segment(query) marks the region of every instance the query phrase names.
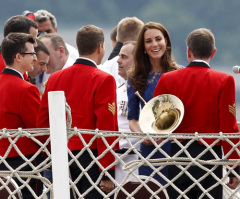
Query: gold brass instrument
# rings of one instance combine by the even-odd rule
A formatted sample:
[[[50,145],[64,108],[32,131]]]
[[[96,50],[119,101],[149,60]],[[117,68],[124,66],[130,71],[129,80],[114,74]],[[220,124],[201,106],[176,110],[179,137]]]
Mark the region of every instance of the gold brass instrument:
[[[139,118],[139,123],[141,130],[145,133],[162,133],[167,132],[169,133],[174,131],[180,124],[183,118],[184,114],[184,107],[182,101],[177,97],[173,95],[169,94],[165,94],[157,96],[152,99],[148,102],[146,103],[144,99],[142,98],[138,92],[134,93],[145,103],[145,105],[141,111]]]

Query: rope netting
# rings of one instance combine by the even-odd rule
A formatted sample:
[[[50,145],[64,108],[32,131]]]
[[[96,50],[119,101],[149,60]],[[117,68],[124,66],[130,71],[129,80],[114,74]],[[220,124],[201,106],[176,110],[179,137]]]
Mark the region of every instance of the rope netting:
[[[76,154],[68,149],[69,161],[68,163],[69,167],[75,162],[81,171],[80,175],[75,177],[73,182],[71,175],[68,179],[62,179],[69,181],[69,186],[74,192],[76,198],[83,198],[95,188],[105,199],[110,197],[119,198],[118,195],[124,194],[124,198],[136,198],[141,191],[148,192],[151,198],[168,198],[167,189],[170,186],[177,190],[182,198],[188,198],[186,193],[195,186],[199,187],[202,191],[200,198],[206,197],[213,198],[209,193],[215,186],[222,185],[225,198],[239,198],[240,191],[240,187],[232,191],[226,184],[230,173],[239,178],[239,175],[234,170],[240,163],[240,159],[229,159],[228,156],[235,150],[239,156],[240,154],[239,148],[240,142],[233,143],[232,140],[240,138],[240,133],[226,133],[210,134],[206,133],[184,134],[174,134],[170,133],[154,134],[139,133],[117,132],[93,130],[88,130],[73,128],[67,129],[67,140],[76,135],[85,147]],[[0,166],[4,164],[5,170],[0,169],[0,199],[3,191],[7,191],[9,195],[7,198],[21,198],[21,190],[26,186],[32,194],[32,198],[46,198],[47,192],[50,192],[50,198],[53,198],[53,185],[47,178],[43,176],[43,171],[50,168],[52,163],[51,157],[51,153],[48,146],[50,142],[50,129],[17,129],[13,130],[3,129],[0,132],[0,140],[7,139],[10,144],[4,156],[0,157]],[[28,159],[18,148],[18,142],[21,137],[26,137],[34,142],[38,145],[39,150]],[[24,161],[25,163],[14,169],[8,163],[8,155],[13,148]],[[99,184],[103,176],[107,176],[115,184],[115,188],[108,194],[100,189]],[[97,156],[92,153],[91,146],[97,138],[101,138],[105,144],[107,149],[101,154]],[[224,141],[231,145],[231,150],[220,158],[218,156],[213,149],[216,144]],[[200,141],[205,147],[202,153],[196,157],[192,157],[187,148],[195,141]],[[174,182],[184,174],[188,176],[192,181],[192,185],[183,190],[175,186]],[[144,140],[149,140],[154,144],[154,149],[147,157],[143,157],[139,147]],[[38,197],[28,184],[31,179],[35,179],[39,180],[45,185],[41,195]],[[169,141],[173,142],[182,149],[172,157],[161,148]],[[162,173],[162,169],[171,165],[175,165],[180,171],[176,177],[170,180]],[[120,182],[109,174],[109,169],[119,164],[125,173]],[[74,186],[85,176],[92,185],[88,190],[83,193]],[[89,154],[93,160],[87,167],[83,167],[77,160],[85,151]],[[105,168],[99,161],[109,152],[115,156],[115,161]],[[187,171],[191,167],[198,167],[207,172],[201,177],[196,179]],[[89,174],[90,169],[95,163],[101,170],[99,178],[95,181],[92,180]],[[201,181],[209,175],[216,179],[217,183],[207,189],[202,186]],[[128,148],[122,153],[118,155],[115,151],[115,147],[122,139],[128,144]],[[139,175],[137,171],[142,166],[149,166],[153,171],[149,176],[145,176]],[[214,170],[219,167],[223,167],[224,172],[221,178],[214,174]],[[210,160],[200,159],[209,151],[215,158]],[[36,166],[34,163],[35,158],[40,155],[44,157],[42,162]],[[152,155],[158,151],[165,156],[163,158],[153,159]],[[167,183],[161,185],[158,181],[154,179],[155,174],[159,176]],[[132,155],[136,156],[135,160],[128,162],[124,159]],[[92,135],[91,141],[86,142],[84,138],[85,134]],[[40,138],[43,136],[48,136],[47,142],[42,143]],[[110,144],[107,141],[109,137],[115,137],[115,141]],[[32,169],[28,171],[23,171],[23,168],[28,165]],[[212,143],[208,145],[207,139],[215,139]],[[182,140],[189,140],[184,146]],[[162,143],[158,143],[159,138],[163,139]],[[184,152],[188,157],[180,156]],[[132,141],[133,137],[135,140],[134,144]],[[14,187],[10,189],[10,185]],[[211,166],[209,170],[208,166]]]
[[[240,186],[234,190],[230,189],[227,185],[229,174],[240,179],[236,168],[240,163],[240,159],[231,159],[231,154],[236,153],[235,157],[239,157],[240,133],[220,133],[216,134],[210,133],[181,134],[167,133],[156,134],[103,131],[71,128],[71,109],[66,103],[63,92],[50,92],[49,114],[50,116],[50,129],[4,129],[0,130],[0,143],[4,144],[0,147],[0,152],[5,155],[0,156],[0,199],[13,198],[19,199],[24,197],[22,193],[29,189],[31,196],[27,198],[37,198],[41,199],[50,198],[62,198],[67,199],[69,191],[71,189],[71,198],[96,198],[93,196],[88,197],[94,191],[106,198],[123,199],[123,198],[136,199],[142,198],[151,199],[165,199],[169,198],[169,189],[176,190],[179,196],[175,198],[189,198],[187,193],[196,187],[201,190],[201,194],[196,198],[213,198],[210,193],[218,186],[223,187],[224,198],[240,198]],[[22,139],[27,139],[34,143],[37,149],[34,154],[24,155],[29,154],[22,146]],[[112,191],[108,193],[103,191],[99,185],[102,180],[107,178],[113,182],[115,186]],[[170,142],[176,146],[179,150],[172,156],[164,150],[164,146]],[[147,140],[151,141],[152,150],[147,155],[142,152],[140,146]],[[40,181],[44,187],[39,194],[35,192],[30,184],[33,180]],[[80,143],[84,146],[79,150],[69,150],[70,146],[67,147],[67,139],[70,143],[74,138],[75,143]],[[176,182],[182,179],[188,177],[191,183],[183,189],[176,186]],[[171,179],[166,174],[166,169],[173,166],[178,170],[178,174]],[[201,142],[202,151],[196,155],[192,156],[192,145]],[[206,188],[202,182],[210,176],[217,182]],[[204,172],[202,176],[196,178],[194,173],[190,172],[191,168],[199,168]],[[219,143],[223,143],[228,146],[229,150],[225,153],[219,153]],[[97,153],[92,149],[96,149],[96,144],[99,140],[104,149],[101,153]],[[150,175],[143,175],[139,172],[142,167],[146,167],[151,169]],[[102,160],[112,156],[113,160],[109,164],[103,165]],[[53,172],[53,181],[43,173],[48,170]],[[124,142],[127,147],[117,151],[119,144]],[[85,183],[91,183],[85,191],[80,190],[82,185],[84,188]],[[97,178],[92,178],[92,172],[96,172],[97,167]],[[58,186],[62,184],[66,184],[65,191]],[[65,125],[65,110],[68,113],[67,122]],[[163,155],[161,158],[154,156],[157,152]],[[12,157],[12,150],[19,155],[16,157]],[[220,169],[223,174],[219,175],[215,171]],[[111,172],[115,166],[115,177]],[[211,159],[205,157],[206,154],[210,155]],[[79,172],[72,173],[73,168]],[[50,150],[50,143],[52,148],[52,153]],[[64,197],[61,194],[67,193]],[[19,161],[23,163],[18,165]],[[65,141],[61,139],[64,137]]]

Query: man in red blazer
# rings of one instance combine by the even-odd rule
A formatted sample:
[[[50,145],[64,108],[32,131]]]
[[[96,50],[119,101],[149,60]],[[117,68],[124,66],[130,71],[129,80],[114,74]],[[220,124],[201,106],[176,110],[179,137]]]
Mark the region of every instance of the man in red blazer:
[[[23,75],[26,71],[31,71],[36,60],[36,55],[34,51],[34,46],[35,40],[32,35],[21,33],[11,33],[5,37],[2,43],[2,55],[6,64],[6,67],[0,75],[0,129],[7,128],[7,129],[28,128],[36,128],[36,123],[37,115],[40,103],[40,96],[37,87],[24,80]],[[6,138],[2,138],[0,141],[0,154],[2,158],[10,147],[10,151],[7,155],[6,162],[15,169],[25,162],[18,154],[14,147],[10,146],[10,141]],[[16,145],[23,155],[29,160],[39,149],[39,146],[31,139],[26,137],[22,137],[17,140]],[[29,184],[38,196],[42,191],[42,185],[35,180],[31,180]],[[24,198],[34,198],[26,186],[25,188],[21,189]],[[40,155],[35,159],[31,160],[33,165],[37,165],[42,160]],[[23,171],[32,171],[30,164],[21,169]],[[8,170],[4,163],[0,163],[0,170]],[[17,181],[18,185],[23,185],[18,180]]]
[[[93,25],[89,25],[81,28],[77,34],[77,44],[80,57],[76,61],[73,66],[56,72],[51,75],[46,85],[46,89],[41,101],[37,122],[37,127],[49,127],[48,104],[48,92],[61,90],[65,92],[66,100],[71,108],[72,116],[72,127],[75,127],[83,129],[95,129],[113,131],[118,131],[116,101],[116,85],[113,76],[106,73],[98,69],[96,65],[100,64],[105,52],[103,30]],[[106,150],[106,146],[104,143],[102,138],[97,138],[90,144],[91,140],[94,136],[87,134],[82,135],[95,157],[100,155]],[[75,156],[79,151],[83,149],[84,145],[78,136],[73,136],[69,141],[68,147]],[[92,186],[85,175],[77,182],[77,187],[81,194],[83,193]],[[110,192],[114,187],[113,182],[106,176],[101,179],[100,187],[104,192]],[[110,153],[106,153],[99,161],[102,165],[105,168],[115,161],[115,157]],[[78,159],[78,161],[85,169],[92,161],[92,159],[86,150]],[[97,164],[94,164],[88,172],[94,183],[99,177],[100,173]],[[70,172],[74,182],[82,172],[75,162],[70,167]],[[103,198],[95,188],[84,198]],[[116,139],[110,137],[106,139],[110,145],[115,140]],[[114,167],[107,171],[114,177]]]
[[[189,64],[186,68],[168,73],[162,75],[155,89],[154,96],[165,94],[172,94],[178,97],[183,102],[185,111],[183,121],[173,133],[217,133],[221,132],[226,133],[238,133],[238,128],[236,120],[235,87],[233,76],[211,69],[209,63],[216,53],[215,42],[214,36],[210,30],[204,28],[200,28],[190,33],[187,39],[187,56]],[[183,175],[173,182],[180,190],[185,191],[193,182],[187,175]],[[188,147],[188,151],[193,158],[197,157],[206,147],[200,142],[196,141]],[[216,144],[213,149],[220,159],[222,159],[221,145],[225,154],[232,148],[225,140]],[[185,194],[190,198],[199,198],[202,193],[201,189],[196,185]],[[202,177],[206,172],[196,166],[192,166],[188,170],[196,179]],[[205,189],[207,189],[218,182],[210,175],[200,182]],[[209,192],[213,198],[221,198],[222,190],[222,186],[219,185]],[[169,178],[172,179],[179,174],[180,170],[177,166],[169,166]],[[230,179],[228,186],[233,189],[239,184],[239,179],[232,174],[229,174]],[[180,194],[173,188],[169,186],[168,193],[171,198],[177,198]],[[171,147],[171,156],[175,155],[180,149],[176,143],[172,142]],[[209,152],[197,158],[206,160],[217,159]],[[219,167],[213,171],[221,180],[222,174],[222,167]],[[233,151],[227,158],[239,159],[239,155]],[[213,143],[213,138],[204,140],[209,144]],[[186,145],[190,140],[185,140],[180,143]],[[186,153],[182,153],[179,157],[187,157]],[[231,141],[236,144],[240,139]],[[211,166],[207,168],[213,168]]]

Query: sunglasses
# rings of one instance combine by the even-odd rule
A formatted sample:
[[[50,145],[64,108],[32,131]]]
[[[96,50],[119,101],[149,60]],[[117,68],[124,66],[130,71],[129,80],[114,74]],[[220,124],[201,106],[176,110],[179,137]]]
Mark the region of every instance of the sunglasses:
[[[18,54],[23,54],[24,55],[29,54],[33,56],[34,58],[36,56],[36,52],[31,52],[27,53],[29,52],[23,52],[25,53],[20,53]]]

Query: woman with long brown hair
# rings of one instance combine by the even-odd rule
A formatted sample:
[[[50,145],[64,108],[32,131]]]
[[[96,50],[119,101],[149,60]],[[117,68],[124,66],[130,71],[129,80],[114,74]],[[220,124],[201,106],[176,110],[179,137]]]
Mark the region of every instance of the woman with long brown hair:
[[[178,68],[172,56],[171,40],[168,32],[164,26],[159,23],[154,22],[150,22],[145,24],[139,34],[135,50],[134,59],[134,66],[130,72],[129,75],[127,93],[128,91],[128,114],[129,126],[132,132],[142,132],[139,126],[138,122],[140,110],[140,105],[143,109],[144,104],[135,93],[137,90],[146,102],[153,98],[154,90],[159,79],[162,73],[172,71],[178,69]],[[146,140],[141,144],[140,148],[143,156],[146,157],[156,148],[150,141]],[[153,171],[150,167],[146,166],[141,166],[139,169],[139,175],[151,175]],[[165,157],[158,150],[154,155],[147,158],[161,158]],[[162,146],[162,149],[168,153],[170,149],[170,143],[166,143],[166,144]],[[153,177],[162,183],[162,185],[166,183],[158,174]],[[165,175],[167,175],[167,167],[166,167],[159,171]]]

